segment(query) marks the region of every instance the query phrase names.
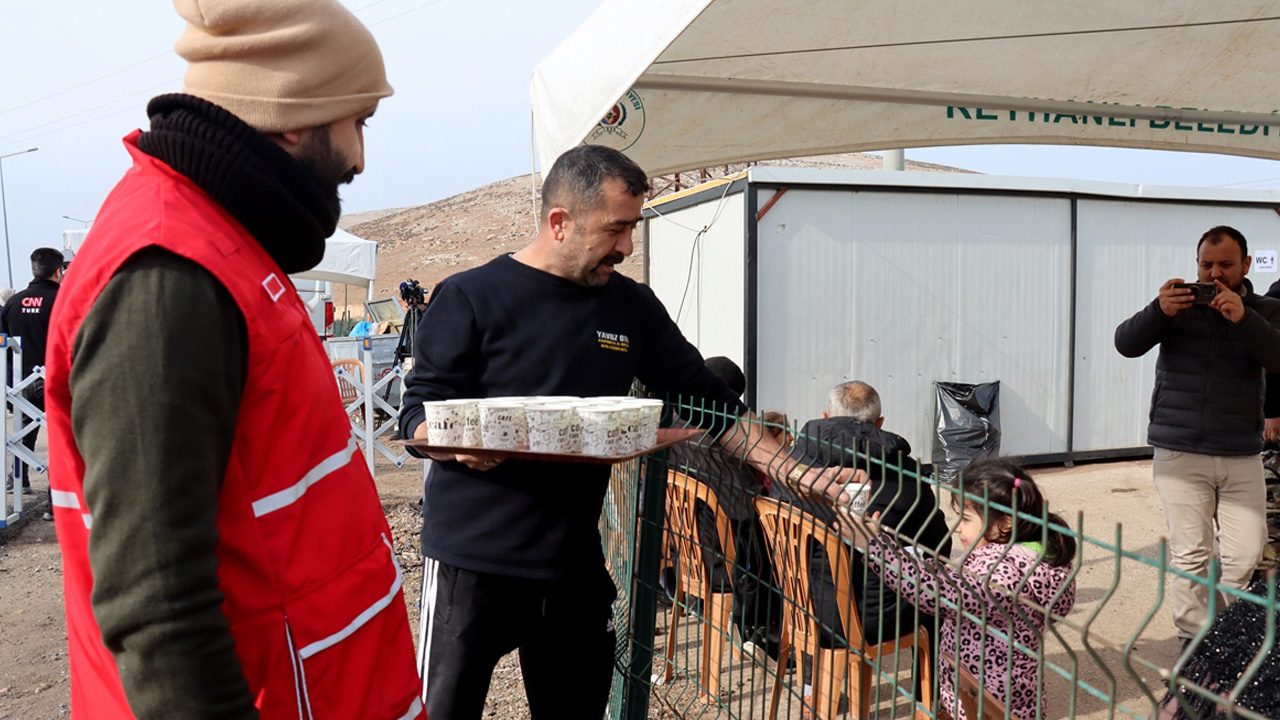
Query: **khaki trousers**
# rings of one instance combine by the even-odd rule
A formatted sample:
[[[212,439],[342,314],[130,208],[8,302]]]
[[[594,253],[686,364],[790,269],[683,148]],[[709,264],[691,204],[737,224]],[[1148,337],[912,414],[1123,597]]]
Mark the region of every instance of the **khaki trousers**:
[[[1153,462],[1153,482],[1162,502],[1169,534],[1171,566],[1206,579],[1213,548],[1216,523],[1222,585],[1242,590],[1246,588],[1262,551],[1266,537],[1265,516],[1265,486],[1260,455],[1216,456],[1171,450],[1156,447]],[[1170,582],[1172,611],[1179,638],[1192,637],[1208,620],[1208,587],[1207,583],[1174,576]],[[1219,610],[1230,600],[1220,596]]]

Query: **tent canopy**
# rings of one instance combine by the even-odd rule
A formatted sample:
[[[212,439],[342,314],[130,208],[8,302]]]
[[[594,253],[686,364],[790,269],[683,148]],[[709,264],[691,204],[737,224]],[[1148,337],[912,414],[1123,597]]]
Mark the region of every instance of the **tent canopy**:
[[[1207,3],[1197,0],[1002,0],[812,0],[781,4],[773,0],[608,0],[533,72],[531,92],[540,162],[544,172],[561,152],[584,142],[622,149],[652,175],[742,161],[892,148],[993,143],[1037,143],[1148,148],[1280,158],[1280,86],[1271,75],[1280,57],[1280,1],[1259,0]]]
[[[314,280],[360,286],[371,289],[376,276],[377,243],[354,236],[339,228],[327,239],[324,257],[317,266],[309,270],[291,275],[293,279]]]

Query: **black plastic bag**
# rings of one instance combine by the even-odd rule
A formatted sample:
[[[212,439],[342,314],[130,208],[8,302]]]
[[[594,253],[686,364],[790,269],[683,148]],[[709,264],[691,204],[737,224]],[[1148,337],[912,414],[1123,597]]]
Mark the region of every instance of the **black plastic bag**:
[[[1000,448],[999,381],[975,384],[947,382],[935,382],[937,400],[935,418],[936,433],[933,451],[934,477],[940,482],[956,487],[959,474],[972,461],[979,458],[998,457]]]

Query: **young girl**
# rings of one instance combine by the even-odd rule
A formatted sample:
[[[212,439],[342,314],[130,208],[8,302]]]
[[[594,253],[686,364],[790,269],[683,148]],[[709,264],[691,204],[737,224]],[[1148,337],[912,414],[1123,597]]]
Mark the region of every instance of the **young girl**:
[[[953,656],[1020,720],[1047,717],[1047,705],[1035,655],[1015,647],[1010,655],[1009,644],[992,630],[1033,651],[1039,651],[1046,622],[1044,614],[1034,609],[1052,604],[1051,613],[1064,616],[1075,604],[1075,579],[1057,598],[1070,575],[1077,545],[1072,537],[1051,529],[1045,542],[1042,524],[998,511],[994,506],[1015,507],[1026,516],[1041,519],[1046,503],[1027,470],[1008,460],[983,460],[972,463],[963,472],[963,489],[967,497],[953,496],[953,508],[963,513],[953,532],[960,543],[955,552],[964,560],[960,569],[915,553],[882,534],[878,539],[878,513],[870,516],[867,562],[903,599],[940,618],[939,651]],[[942,710],[966,720],[955,700],[955,671],[939,663],[939,692]],[[1050,523],[1066,525],[1057,515],[1049,513]],[[960,613],[987,618],[982,625]],[[992,505],[983,508],[984,492]],[[939,594],[949,602],[938,602]]]

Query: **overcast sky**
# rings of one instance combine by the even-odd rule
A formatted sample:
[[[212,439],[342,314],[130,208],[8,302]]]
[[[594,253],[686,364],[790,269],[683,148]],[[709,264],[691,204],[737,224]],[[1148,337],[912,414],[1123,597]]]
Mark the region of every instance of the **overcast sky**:
[[[119,139],[145,122],[145,103],[156,94],[180,91],[184,64],[171,50],[184,24],[166,0],[0,0],[0,156],[38,146],[39,151],[3,159],[2,166],[15,285],[22,288],[30,278],[28,255],[37,246],[61,247],[61,231],[83,226],[62,216],[89,220],[128,164]],[[396,94],[381,105],[366,134],[367,171],[342,193],[346,212],[424,204],[531,170],[529,84],[532,68],[578,26],[600,2],[592,0],[343,0],[372,30],[382,49]],[[993,174],[1070,177],[1138,183],[1280,189],[1280,164],[1270,161],[1187,154],[1081,148],[973,147],[909,150],[907,158],[958,166]],[[614,37],[601,39],[600,62],[607,62],[609,45],[626,41],[625,27]],[[0,286],[7,284],[6,269],[0,267]]]

